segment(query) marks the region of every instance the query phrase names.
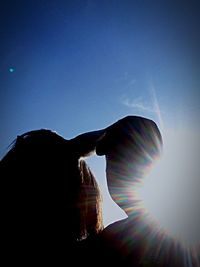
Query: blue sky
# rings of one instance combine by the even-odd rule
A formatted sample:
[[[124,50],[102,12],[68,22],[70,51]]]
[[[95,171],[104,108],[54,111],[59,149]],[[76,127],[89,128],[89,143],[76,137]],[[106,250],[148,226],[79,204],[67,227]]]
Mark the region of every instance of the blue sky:
[[[129,114],[146,116],[155,120],[160,127],[175,128],[183,127],[196,128],[199,124],[200,107],[199,103],[200,69],[199,52],[200,42],[199,27],[200,23],[199,14],[199,1],[154,1],[150,0],[124,1],[91,1],[58,1],[32,0],[22,1],[1,1],[0,8],[0,108],[1,119],[0,140],[0,152],[1,158],[5,153],[7,147],[17,135],[32,129],[48,128],[56,131],[66,138],[71,138],[83,132],[100,129]],[[90,162],[101,184],[105,183],[103,158],[93,158]]]

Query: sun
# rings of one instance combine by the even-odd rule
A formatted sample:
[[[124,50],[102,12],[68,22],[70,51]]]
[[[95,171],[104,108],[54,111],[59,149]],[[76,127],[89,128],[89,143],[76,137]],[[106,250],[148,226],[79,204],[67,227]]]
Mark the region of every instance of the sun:
[[[138,186],[137,193],[142,208],[143,208],[150,219],[156,222],[163,231],[180,242],[183,246],[188,248],[197,247],[200,245],[200,194],[200,164],[199,160],[200,156],[199,133],[189,130],[169,130],[164,132],[163,137],[164,142],[163,153],[161,158],[141,184]]]

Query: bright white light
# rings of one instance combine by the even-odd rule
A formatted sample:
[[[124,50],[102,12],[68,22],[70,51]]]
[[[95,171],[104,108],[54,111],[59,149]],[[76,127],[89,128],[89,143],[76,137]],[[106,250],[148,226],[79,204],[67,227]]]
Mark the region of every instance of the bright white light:
[[[163,136],[164,144],[164,152],[162,158],[151,172],[145,179],[138,189],[138,196],[141,200],[150,217],[160,224],[160,226],[168,232],[172,236],[176,238],[188,246],[189,245],[200,243],[200,139],[199,133],[192,131],[181,130],[179,131],[166,131]]]

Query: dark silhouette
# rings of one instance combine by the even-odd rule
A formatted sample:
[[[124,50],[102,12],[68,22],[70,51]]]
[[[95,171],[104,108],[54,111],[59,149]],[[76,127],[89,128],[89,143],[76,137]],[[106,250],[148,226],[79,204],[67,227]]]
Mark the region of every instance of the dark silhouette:
[[[1,223],[3,234],[2,242],[4,248],[3,253],[6,259],[7,263],[13,262],[28,266],[31,264],[45,264],[54,263],[57,267],[62,261],[65,265],[73,260],[74,266],[78,265],[80,248],[79,243],[84,239],[100,232],[103,229],[101,203],[101,196],[99,188],[94,176],[84,160],[79,159],[94,151],[96,142],[101,136],[103,132],[99,131],[80,135],[70,140],[66,140],[53,131],[43,129],[29,132],[17,137],[8,153],[3,158],[0,163],[2,204]]]
[[[129,116],[120,120],[107,128],[104,137],[98,142],[96,150],[97,155],[106,155],[106,172],[108,188],[112,198],[126,213],[128,218],[121,220],[110,225],[101,232],[98,237],[91,242],[95,243],[98,251],[104,256],[104,260],[99,261],[99,266],[106,263],[109,266],[149,266],[153,267],[157,266],[162,267],[162,266],[171,267],[196,266],[193,259],[184,255],[181,245],[173,239],[166,235],[162,229],[152,221],[145,219],[143,211],[138,208],[138,201],[135,197],[134,190],[134,185],[142,180],[152,167],[161,154],[162,150],[162,136],[156,124],[151,120],[145,118],[134,116]]]

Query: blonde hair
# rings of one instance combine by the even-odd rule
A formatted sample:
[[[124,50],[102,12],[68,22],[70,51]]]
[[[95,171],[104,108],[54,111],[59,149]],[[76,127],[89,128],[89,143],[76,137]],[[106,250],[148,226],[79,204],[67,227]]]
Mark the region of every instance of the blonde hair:
[[[99,233],[103,228],[102,209],[102,198],[99,186],[94,176],[89,167],[84,160],[80,160],[80,165],[79,165],[81,177],[81,189],[79,197],[79,201],[80,217],[81,226],[80,233],[82,237],[82,238],[86,238],[87,236]]]

